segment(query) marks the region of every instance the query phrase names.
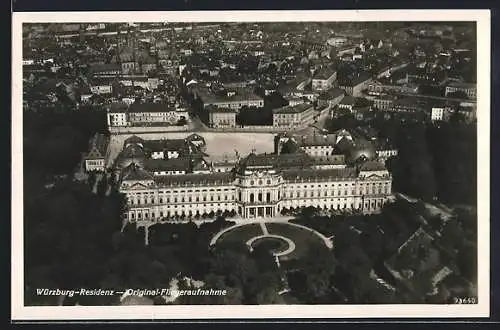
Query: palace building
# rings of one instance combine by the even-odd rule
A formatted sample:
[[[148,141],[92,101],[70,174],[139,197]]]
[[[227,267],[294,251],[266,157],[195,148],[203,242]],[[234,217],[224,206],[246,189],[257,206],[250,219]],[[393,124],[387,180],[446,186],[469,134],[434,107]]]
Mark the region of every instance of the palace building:
[[[116,160],[115,169],[119,184],[119,189],[127,198],[128,210],[126,214],[127,221],[143,225],[174,218],[195,218],[218,214],[236,214],[242,218],[275,217],[288,210],[311,206],[322,209],[358,211],[364,213],[378,212],[391,195],[392,177],[382,163],[368,158],[357,150],[353,153],[360,157],[356,162],[347,164],[343,155],[312,156],[300,148],[291,153],[270,153],[258,154],[253,152],[222,171],[214,164],[206,160],[207,155],[191,141],[192,137],[177,141],[181,150],[176,158],[160,157],[152,158],[153,153],[160,155],[163,143],[142,140],[136,137],[126,140],[124,149]]]

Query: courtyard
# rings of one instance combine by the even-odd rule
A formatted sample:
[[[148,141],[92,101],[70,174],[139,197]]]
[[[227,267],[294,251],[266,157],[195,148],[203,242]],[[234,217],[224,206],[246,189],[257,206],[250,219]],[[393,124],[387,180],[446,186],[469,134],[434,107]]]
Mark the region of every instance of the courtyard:
[[[232,160],[236,159],[236,151],[243,157],[249,155],[253,150],[257,153],[272,153],[274,150],[274,133],[261,133],[253,132],[251,133],[243,132],[164,132],[162,133],[141,133],[135,135],[145,140],[164,139],[183,139],[194,133],[198,134],[204,138],[206,143],[207,148],[206,153],[208,154],[211,161],[215,161]],[[110,142],[108,148],[108,153],[107,166],[111,166],[116,158],[123,148],[124,141],[135,134],[118,134],[111,136]]]

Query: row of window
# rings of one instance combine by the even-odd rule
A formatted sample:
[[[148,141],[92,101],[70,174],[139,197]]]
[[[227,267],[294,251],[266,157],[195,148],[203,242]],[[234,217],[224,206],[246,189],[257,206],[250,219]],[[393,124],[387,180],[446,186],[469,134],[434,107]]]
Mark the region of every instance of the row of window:
[[[307,145],[309,146],[304,146],[301,148],[310,149],[334,149],[333,146],[327,145],[320,146],[316,145]]]
[[[163,205],[164,208],[171,209],[169,208],[176,209],[183,209],[187,208],[187,209],[191,208],[191,206],[199,207],[203,206],[204,207],[224,207],[233,205],[235,203],[211,203],[205,204],[207,203],[203,204],[197,204],[191,205],[187,204],[175,205]]]
[[[202,212],[198,211],[194,212],[191,210],[187,211],[179,211],[175,210],[177,211],[169,211],[165,212],[161,211],[158,214],[160,218],[168,217],[167,218],[174,216],[176,217],[181,216],[188,216],[190,217],[204,213],[208,213],[211,211],[204,211]],[[147,211],[140,212],[140,211],[136,213],[131,211],[130,216],[130,220],[154,219],[155,219],[156,214],[154,211],[150,212],[146,210]],[[125,214],[125,218],[127,218],[127,214]],[[220,210],[217,212],[221,212]]]
[[[390,186],[383,187],[379,186],[377,189],[370,187],[367,189],[357,189],[359,190],[353,189],[350,190],[346,189],[337,191],[332,189],[330,196],[354,195],[379,194],[383,194],[385,193],[390,194]],[[308,194],[307,191],[285,191],[283,195],[284,198],[291,198],[295,197],[299,198],[302,196],[307,197]],[[330,195],[327,190],[322,191],[315,191],[311,190],[308,195],[311,197],[320,197],[322,195],[326,197]]]
[[[330,209],[337,209],[337,210],[350,208],[351,209],[358,209],[373,210],[380,209],[384,203],[381,199],[376,201],[367,201],[363,204],[356,205],[353,203],[339,203],[335,206],[330,204]],[[171,210],[165,211],[167,212],[161,211],[159,213],[159,217],[163,218],[164,216],[168,217],[173,216],[178,216],[183,215],[192,216],[196,214],[200,214],[199,210],[196,211],[196,213],[192,210]],[[154,219],[156,215],[155,211],[143,210],[144,211],[130,212],[130,220],[141,219]],[[323,209],[328,209],[327,205],[323,204]],[[249,210],[255,212],[254,207]],[[240,213],[243,211],[239,208],[238,212]],[[321,207],[319,204],[314,207]],[[281,208],[287,208],[286,205]],[[125,214],[126,219],[128,214]],[[278,212],[280,209],[278,206]]]
[[[104,164],[104,160],[86,160],[86,163],[89,167],[89,165],[96,166],[103,166]]]
[[[258,193],[257,195],[257,199],[255,199],[255,197],[254,193],[250,193],[249,198],[249,202],[252,203],[256,201],[261,202],[263,202],[263,193]],[[271,194],[269,191],[266,195],[265,201],[267,202],[271,202]],[[239,196],[239,200],[241,201],[242,199],[242,195],[240,191]],[[280,199],[280,193],[278,190],[278,199]]]
[[[363,207],[364,209],[371,210],[379,209],[383,204],[384,203],[380,200],[377,201],[365,202],[363,206],[363,204],[359,204],[358,203],[357,208],[354,203],[340,203],[335,205],[337,206],[331,205],[330,204],[330,209],[334,209],[336,208],[337,210],[350,208],[351,209],[360,209]],[[328,209],[327,205],[323,205],[323,209]],[[303,207],[306,205],[299,205],[299,207]],[[283,208],[287,208],[286,204]],[[318,205],[314,207],[321,207]]]
[[[192,190],[192,189],[176,191],[163,190],[159,190],[158,193],[160,195],[170,194],[174,194],[179,195],[177,194],[191,193],[195,193],[218,192],[223,192],[234,191],[237,189],[233,188],[212,188],[208,189],[200,189]],[[149,195],[153,195],[156,193],[153,191],[149,191],[147,192],[130,192],[129,195],[133,195],[138,196],[145,195],[145,196]]]
[[[225,195],[224,196],[218,195],[216,196],[212,195],[208,196],[204,195],[205,196],[194,196],[194,199],[192,196],[184,197],[185,196],[179,197],[172,197],[174,198],[167,197],[165,198],[161,197],[157,199],[153,197],[149,198],[132,198],[128,197],[130,205],[154,204],[158,201],[159,204],[170,203],[183,203],[204,202],[211,201],[209,202],[218,201],[230,201],[228,200],[235,201],[235,195],[229,195],[231,196]]]

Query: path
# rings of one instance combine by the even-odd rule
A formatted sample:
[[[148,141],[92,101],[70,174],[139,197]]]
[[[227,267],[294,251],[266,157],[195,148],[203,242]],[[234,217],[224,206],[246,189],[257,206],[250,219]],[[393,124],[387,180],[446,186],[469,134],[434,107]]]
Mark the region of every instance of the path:
[[[269,233],[265,224],[264,221],[260,221],[262,222],[259,222],[261,228],[264,234],[265,235],[269,235]]]
[[[222,230],[215,235],[210,242],[210,246],[213,246],[222,235],[229,231],[239,227],[254,223],[259,223],[264,234],[267,232],[267,227],[261,223],[267,222],[274,223],[281,222],[285,222],[289,225],[303,229],[313,233],[321,239],[330,250],[333,249],[333,245],[332,238],[329,238],[324,235],[316,230],[309,228],[309,227],[290,222],[294,217],[273,217],[271,221],[271,219],[255,218],[257,219],[230,219],[231,221],[235,221],[237,224]]]
[[[387,289],[392,292],[394,292],[396,291],[395,287],[394,287],[388,283],[383,279],[379,277],[373,269],[372,269],[369,274],[369,277],[374,280],[381,285]]]
[[[260,239],[267,238],[274,238],[279,239],[285,241],[288,245],[287,249],[273,254],[275,257],[279,257],[284,256],[294,251],[296,247],[295,243],[290,239],[286,237],[279,235],[267,234],[265,234],[260,236],[256,236],[247,241],[246,244],[250,251],[254,251],[252,246],[254,242]]]

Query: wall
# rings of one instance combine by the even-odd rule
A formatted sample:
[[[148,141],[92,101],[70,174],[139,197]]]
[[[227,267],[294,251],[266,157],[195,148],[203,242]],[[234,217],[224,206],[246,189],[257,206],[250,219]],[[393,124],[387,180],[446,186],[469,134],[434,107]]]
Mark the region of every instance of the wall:
[[[189,130],[188,124],[184,126],[142,126],[130,127],[132,126],[122,127],[110,127],[109,129],[112,134],[132,134],[137,133],[135,134],[145,133],[168,132],[185,132]]]

